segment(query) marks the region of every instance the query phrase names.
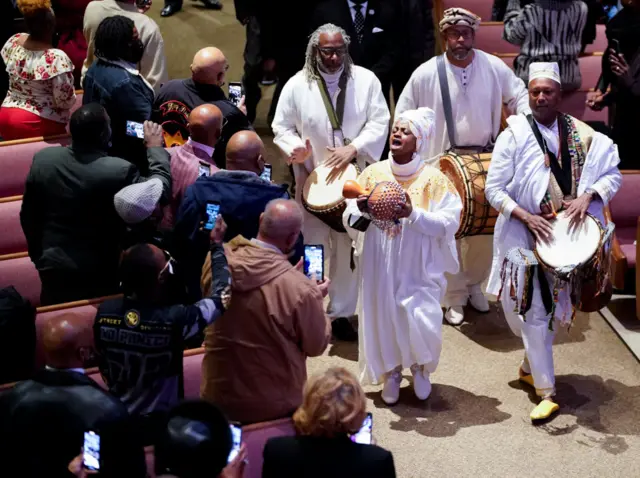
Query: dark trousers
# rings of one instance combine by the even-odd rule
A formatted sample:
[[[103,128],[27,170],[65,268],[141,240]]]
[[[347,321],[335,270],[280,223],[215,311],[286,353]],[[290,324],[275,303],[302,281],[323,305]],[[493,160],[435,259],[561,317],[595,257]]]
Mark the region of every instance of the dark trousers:
[[[50,305],[102,297],[119,293],[119,281],[117,277],[117,271],[107,271],[100,269],[89,271],[83,271],[59,269],[47,269],[39,271],[42,286],[41,293],[41,305]]]
[[[261,98],[261,91],[259,83],[263,77],[260,38],[260,27],[256,17],[251,17],[246,26],[246,40],[244,52],[244,72],[242,80],[245,96],[245,105],[247,109],[247,117],[251,123],[255,122],[257,106]]]

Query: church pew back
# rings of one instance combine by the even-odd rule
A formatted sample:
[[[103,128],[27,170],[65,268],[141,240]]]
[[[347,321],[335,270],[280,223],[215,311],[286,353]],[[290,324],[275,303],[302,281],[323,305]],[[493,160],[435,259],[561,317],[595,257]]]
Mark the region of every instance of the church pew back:
[[[8,254],[12,254],[27,251],[26,239],[21,226],[19,216],[22,203],[21,198],[12,197],[0,199],[0,256]]]

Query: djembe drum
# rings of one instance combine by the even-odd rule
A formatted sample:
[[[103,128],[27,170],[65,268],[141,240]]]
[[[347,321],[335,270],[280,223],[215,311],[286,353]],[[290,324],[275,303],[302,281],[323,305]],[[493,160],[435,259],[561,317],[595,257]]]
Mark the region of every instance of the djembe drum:
[[[406,204],[406,193],[398,183],[390,181],[384,181],[376,184],[371,191],[365,190],[360,184],[355,181],[346,181],[342,193],[344,197],[354,199],[360,196],[368,196],[367,201],[367,208],[372,218],[372,222],[378,227],[383,230],[389,229],[398,223],[397,216],[398,212],[397,207]]]
[[[327,180],[329,176],[335,169],[320,165],[310,174],[305,183],[302,194],[302,203],[306,210],[318,218],[333,229],[339,232],[346,232],[342,220],[343,213],[346,208],[345,199],[342,194],[343,187],[346,181],[350,180],[354,180],[358,177],[359,173],[357,166],[353,164],[349,164],[336,178],[331,181]]]
[[[461,213],[460,225],[455,237],[458,239],[463,237],[477,235],[489,235],[493,234],[498,215],[498,213],[487,200],[484,193],[487,174],[491,158],[491,153],[468,154],[462,155],[450,152],[441,156],[439,162],[439,168],[451,181],[460,195],[463,206]]]

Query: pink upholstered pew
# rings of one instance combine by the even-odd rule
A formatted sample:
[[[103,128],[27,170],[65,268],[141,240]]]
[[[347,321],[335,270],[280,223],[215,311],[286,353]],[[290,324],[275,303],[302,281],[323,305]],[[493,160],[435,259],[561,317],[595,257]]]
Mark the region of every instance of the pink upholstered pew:
[[[12,285],[26,299],[30,301],[32,305],[37,306],[40,304],[40,299],[41,285],[39,275],[35,266],[31,261],[26,252],[6,255],[0,258],[0,289]]]
[[[502,38],[504,27],[503,22],[483,22],[475,33],[475,48],[479,49],[492,54],[517,53],[520,51],[520,47],[512,44]],[[489,0],[485,0],[489,4]]]
[[[606,51],[608,44],[606,33],[606,25],[602,24],[596,25],[597,32],[595,41],[591,44],[585,49],[585,53],[595,53],[599,52],[602,53]]]
[[[18,196],[23,194],[25,182],[33,160],[33,156],[42,149],[53,146],[66,146],[70,144],[70,136],[66,135],[62,135],[53,137],[43,138],[43,137],[12,141],[0,142],[0,169],[2,172],[0,175],[0,197]]]
[[[20,197],[0,198],[0,256],[27,251],[26,239],[23,233],[19,217],[22,201]]]

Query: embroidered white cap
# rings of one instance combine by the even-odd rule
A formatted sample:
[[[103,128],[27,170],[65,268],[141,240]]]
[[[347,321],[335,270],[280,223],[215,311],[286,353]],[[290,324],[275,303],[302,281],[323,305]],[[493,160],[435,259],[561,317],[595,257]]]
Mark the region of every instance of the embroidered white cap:
[[[161,180],[157,178],[152,178],[141,183],[133,184],[122,189],[114,196],[114,204],[116,211],[126,224],[136,224],[141,222],[148,218],[154,211],[157,206],[163,191],[163,186]]]
[[[561,81],[558,63],[554,62],[535,62],[530,64],[529,71],[529,83],[535,79],[541,78],[545,78],[550,79],[557,82],[557,83],[561,84]]]
[[[472,12],[463,8],[455,7],[444,10],[442,19],[439,23],[440,32],[444,32],[447,28],[455,26],[466,26],[472,28],[475,32],[480,25],[481,19],[479,16]]]

